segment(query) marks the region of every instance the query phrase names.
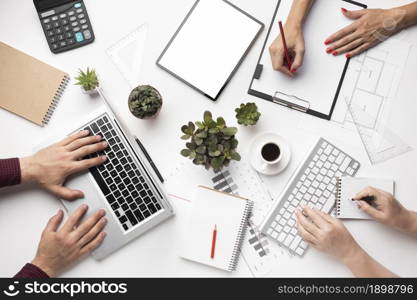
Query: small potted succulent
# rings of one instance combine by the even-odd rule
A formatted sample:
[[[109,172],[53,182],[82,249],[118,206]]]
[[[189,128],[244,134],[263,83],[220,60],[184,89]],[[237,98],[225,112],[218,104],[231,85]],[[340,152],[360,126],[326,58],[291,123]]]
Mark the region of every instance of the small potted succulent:
[[[254,103],[248,103],[244,104],[241,104],[240,107],[235,109],[237,121],[238,121],[238,124],[246,126],[251,126],[256,125],[261,115],[262,114],[258,112],[258,108],[256,104]]]
[[[202,165],[208,170],[211,168],[217,171],[221,170],[224,167],[229,165],[232,160],[240,161],[241,157],[237,151],[238,141],[235,137],[238,128],[232,127],[227,127],[224,119],[220,117],[214,120],[210,112],[206,111],[204,114],[204,121],[194,123],[190,122],[181,128],[183,135],[181,138],[184,140],[189,140],[186,144],[186,149],[181,150],[181,155],[192,160],[195,165]]]
[[[94,69],[86,68],[88,69],[84,72],[83,70],[79,69],[79,73],[77,77],[75,79],[78,81],[74,84],[81,86],[83,93],[91,95],[97,93],[97,88],[99,85],[99,81],[95,70]]]
[[[129,108],[132,114],[136,117],[140,119],[146,119],[155,118],[159,113],[161,109],[163,102],[162,97],[158,91],[154,87],[147,85],[143,85],[137,87],[133,89],[129,96],[128,102]]]

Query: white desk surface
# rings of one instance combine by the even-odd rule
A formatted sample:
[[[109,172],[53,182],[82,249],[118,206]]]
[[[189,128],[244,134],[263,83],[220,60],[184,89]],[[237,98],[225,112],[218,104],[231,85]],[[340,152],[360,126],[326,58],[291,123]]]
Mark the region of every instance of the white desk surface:
[[[230,125],[235,125],[234,108],[244,101],[256,101],[263,115],[257,127],[250,129],[239,127],[240,152],[246,153],[251,139],[258,133],[269,131],[275,132],[287,138],[292,145],[293,157],[289,168],[279,176],[267,179],[277,195],[282,189],[296,166],[318,135],[318,130],[302,127],[304,115],[250,96],[246,93],[266,34],[266,29],[217,103],[213,103],[155,66],[156,59],[192,5],[195,0],[177,0],[173,1],[151,0],[99,1],[85,0],[97,39],[91,45],[59,55],[52,54],[48,49],[32,0],[1,0],[0,5],[0,40],[10,44],[75,76],[78,68],[95,67],[111,102],[133,132],[141,138],[163,173],[167,173],[178,160],[183,142],[179,139],[181,125],[191,120],[199,120],[204,110],[209,109],[216,115],[223,115]],[[241,259],[237,272],[229,274],[181,260],[177,255],[178,214],[177,216],[136,240],[102,262],[96,262],[89,257],[63,275],[70,277],[158,277],[177,276],[181,277],[250,276],[249,270]],[[15,187],[0,191],[0,276],[5,277],[14,275],[22,265],[33,258],[42,231],[48,219],[61,207],[58,201],[43,191],[20,187]],[[129,88],[105,52],[106,48],[144,22],[150,23],[150,32],[142,72],[143,83],[152,84],[160,90],[164,98],[163,111],[155,121],[138,121],[128,112],[127,99]],[[77,86],[70,84],[48,127],[41,128],[0,109],[0,158],[28,155],[34,146],[45,138],[90,112],[99,105],[99,101],[82,94]],[[417,239],[400,233],[373,222],[346,222],[347,226],[358,241],[375,258],[401,276],[417,276]],[[338,135],[338,129],[331,128],[320,133],[361,161],[360,176],[393,177],[397,182],[397,197],[409,208],[417,210],[417,201],[414,190],[417,176],[417,157],[416,150],[372,168],[358,138],[344,139]],[[303,259],[282,257],[279,267],[270,275],[277,276],[350,276],[350,272],[338,262],[311,248]],[[417,90],[415,86],[417,55],[414,49],[409,61],[398,97],[410,104],[403,107],[404,116],[411,117],[417,114]],[[268,28],[276,2],[272,0],[255,1],[247,0],[234,0],[233,2],[264,22]],[[409,129],[407,143],[417,150],[416,119],[402,126]],[[370,0],[365,2],[371,7],[383,6],[388,7],[411,1],[390,1]],[[408,31],[407,38],[412,43],[417,42],[417,27]],[[314,120],[307,121],[318,128],[328,121]]]

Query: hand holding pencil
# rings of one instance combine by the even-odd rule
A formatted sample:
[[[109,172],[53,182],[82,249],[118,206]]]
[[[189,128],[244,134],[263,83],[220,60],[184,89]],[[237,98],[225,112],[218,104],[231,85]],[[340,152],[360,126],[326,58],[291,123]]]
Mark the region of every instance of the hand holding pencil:
[[[275,40],[272,44],[269,49],[271,57],[272,65],[275,70],[283,73],[289,76],[293,77],[297,71],[302,65],[304,56],[305,49],[304,36],[301,28],[287,24],[284,27],[280,21],[279,26],[280,30],[280,34]]]

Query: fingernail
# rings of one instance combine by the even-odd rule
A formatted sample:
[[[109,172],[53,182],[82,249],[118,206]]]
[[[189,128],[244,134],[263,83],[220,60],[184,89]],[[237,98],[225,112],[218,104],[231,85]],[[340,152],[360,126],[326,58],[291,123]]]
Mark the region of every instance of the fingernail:
[[[100,210],[100,215],[104,216],[106,213],[107,212],[103,209]]]
[[[103,144],[102,145],[105,147],[109,146],[107,145],[109,144],[105,141],[101,143]]]
[[[324,42],[325,44],[326,45],[327,45],[331,43],[332,41],[329,39],[328,39]]]
[[[348,12],[347,11],[347,9],[343,8],[341,8],[341,11],[344,13]]]
[[[345,55],[347,59],[348,58],[351,58],[351,53],[350,55],[349,53]]]
[[[106,224],[108,220],[106,219],[108,218],[102,218],[101,221],[103,224]]]
[[[101,234],[103,238],[108,234],[106,232],[102,232]]]
[[[82,205],[83,209],[88,209],[88,205],[86,204],[84,204]]]
[[[332,52],[334,50],[331,48],[327,48],[326,50],[326,54],[327,52],[328,54]]]
[[[98,135],[95,137],[98,141],[102,140],[102,136]]]
[[[338,55],[338,51],[335,51],[332,53],[333,55],[334,56]]]
[[[82,134],[88,134],[90,132],[88,130],[84,130],[83,129]]]
[[[107,160],[107,156],[101,156],[102,161],[106,161]]]
[[[292,71],[290,72],[294,73],[298,70],[295,68],[290,70]]]

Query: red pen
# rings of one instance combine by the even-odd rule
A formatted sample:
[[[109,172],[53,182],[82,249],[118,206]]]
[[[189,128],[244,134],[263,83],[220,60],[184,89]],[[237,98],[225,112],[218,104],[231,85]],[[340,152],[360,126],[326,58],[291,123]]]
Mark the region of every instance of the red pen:
[[[213,231],[212,240],[211,257],[211,259],[214,259],[215,253],[216,242],[217,236],[217,226],[216,224]]]
[[[288,67],[288,68],[291,72],[292,63],[289,54],[286,42],[283,26],[281,21],[279,21],[279,26],[281,35],[284,48],[285,55],[285,59],[287,63]]]

